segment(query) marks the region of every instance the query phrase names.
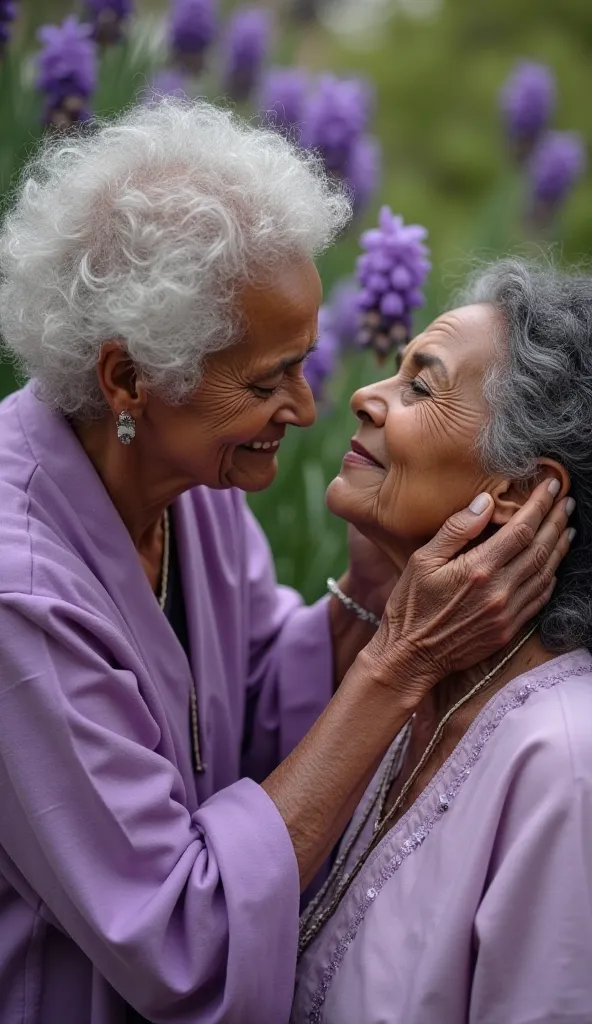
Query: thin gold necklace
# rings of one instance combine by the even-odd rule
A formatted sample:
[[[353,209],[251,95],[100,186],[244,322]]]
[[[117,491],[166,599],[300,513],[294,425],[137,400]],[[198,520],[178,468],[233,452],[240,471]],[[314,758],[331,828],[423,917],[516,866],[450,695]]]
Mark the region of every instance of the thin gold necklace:
[[[201,757],[197,695],[195,683],[192,676],[190,691],[190,723],[194,765],[194,770],[198,773],[203,773],[206,767]],[[164,613],[168,594],[169,571],[170,565],[170,521],[168,507],[163,514],[163,553],[160,592],[158,599],[159,607]]]
[[[395,816],[403,804],[408,793],[442,737],[446,725],[453,715],[473,697],[488,685],[524,645],[538,627],[538,620],[501,661],[488,673],[443,716],[422,756],[390,810],[385,815],[384,808],[391,783],[396,774],[392,769],[397,760],[393,757],[389,758],[375,797],[343,854],[339,856],[325,884],[304,913],[301,920],[298,954],[302,955],[326,922],[334,913],[357,875],[380,840],[385,827]],[[373,808],[378,803],[379,810],[372,837],[347,876],[343,878],[345,863]],[[325,909],[317,910],[325,896],[334,886],[338,886],[334,896]]]

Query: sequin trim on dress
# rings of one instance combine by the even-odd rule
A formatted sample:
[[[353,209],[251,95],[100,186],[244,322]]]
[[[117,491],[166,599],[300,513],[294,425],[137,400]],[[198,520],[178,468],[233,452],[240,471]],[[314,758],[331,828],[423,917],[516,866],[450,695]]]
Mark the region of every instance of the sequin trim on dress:
[[[445,791],[440,794],[437,807],[402,844],[397,853],[389,860],[372,886],[366,890],[365,897],[358,907],[348,931],[338,945],[330,962],[324,972],[320,984],[311,1001],[308,1018],[309,1024],[322,1024],[322,1009],[331,983],[368,910],[385,884],[399,868],[406,858],[423,844],[438,820],[442,818],[459,792],[490,738],[507,713],[524,704],[531,694],[542,689],[548,689],[566,679],[590,673],[590,665],[586,665],[544,678],[537,683],[527,682],[505,703],[498,708],[490,722],[484,725],[463,766]]]

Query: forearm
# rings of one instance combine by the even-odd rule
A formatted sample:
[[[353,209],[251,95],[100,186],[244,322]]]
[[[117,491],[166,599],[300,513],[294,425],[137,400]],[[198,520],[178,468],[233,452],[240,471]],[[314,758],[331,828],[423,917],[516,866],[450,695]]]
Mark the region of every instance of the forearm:
[[[388,685],[388,678],[409,677],[410,667],[404,658],[377,663],[369,651],[363,651],[355,661],[329,705],[302,741],[262,785],[276,805],[290,833],[299,867],[301,887],[305,888],[342,834],[362,795],[390,744],[412,713],[413,706]]]
[[[334,688],[338,687],[359,654],[377,633],[375,626],[359,618],[333,595],[329,602],[329,619],[333,650],[334,672]],[[339,588],[363,607],[380,617],[383,611],[382,607],[376,607],[371,596],[360,591],[359,587],[352,583],[347,572],[338,581]]]

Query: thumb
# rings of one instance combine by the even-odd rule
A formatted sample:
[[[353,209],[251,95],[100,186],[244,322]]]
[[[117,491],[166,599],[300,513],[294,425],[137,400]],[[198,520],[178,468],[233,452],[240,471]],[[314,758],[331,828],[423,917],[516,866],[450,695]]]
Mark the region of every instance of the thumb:
[[[422,550],[422,554],[436,566],[443,565],[459,553],[466,545],[470,541],[479,535],[490,521],[494,508],[494,502],[490,494],[483,492],[478,495],[468,507],[456,513],[449,517],[432,540]]]

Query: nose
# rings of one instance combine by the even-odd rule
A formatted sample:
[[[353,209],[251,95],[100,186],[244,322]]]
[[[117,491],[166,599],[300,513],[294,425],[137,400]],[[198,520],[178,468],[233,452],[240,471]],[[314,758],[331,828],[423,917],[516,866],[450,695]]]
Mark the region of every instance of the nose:
[[[350,405],[354,413],[360,421],[370,423],[377,427],[384,426],[388,411],[388,405],[386,399],[382,393],[378,384],[377,384],[358,389],[351,398]]]
[[[305,428],[310,426],[316,421],[316,408],[312,392],[305,378],[303,376],[298,382],[298,387],[293,391],[289,401],[282,404],[273,417],[273,422]]]

